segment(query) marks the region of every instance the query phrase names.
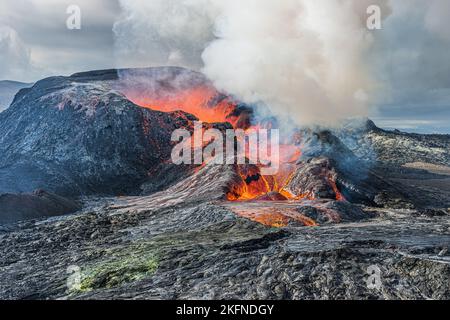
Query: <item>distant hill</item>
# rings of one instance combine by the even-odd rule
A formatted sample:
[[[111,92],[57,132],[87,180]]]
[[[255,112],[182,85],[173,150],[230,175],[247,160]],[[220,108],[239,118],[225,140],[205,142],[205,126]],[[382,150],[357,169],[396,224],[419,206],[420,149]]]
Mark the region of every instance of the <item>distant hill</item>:
[[[18,91],[24,88],[28,88],[32,86],[34,84],[29,83],[25,83],[5,80],[6,81],[0,81],[0,112],[7,108],[11,103],[14,97]]]

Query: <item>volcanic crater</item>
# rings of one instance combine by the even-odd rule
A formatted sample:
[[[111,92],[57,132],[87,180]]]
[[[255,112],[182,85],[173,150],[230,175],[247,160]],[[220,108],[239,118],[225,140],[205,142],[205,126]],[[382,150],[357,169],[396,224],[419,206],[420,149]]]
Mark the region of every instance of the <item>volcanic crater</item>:
[[[280,124],[272,117],[260,118],[253,108],[217,91],[202,74],[180,68],[159,68],[95,71],[45,79],[18,93],[10,107],[0,114],[0,203],[0,271],[0,298],[65,298],[69,299],[136,298],[310,299],[321,298],[449,298],[450,194],[450,136],[416,135],[379,129],[370,119],[331,129],[298,128],[281,137],[280,169],[276,175],[263,175],[260,164],[218,165],[207,161],[198,165],[175,165],[171,163],[172,131],[182,128],[193,132],[196,121],[204,121],[204,129],[213,128],[224,132],[229,129],[251,130],[280,128]],[[51,210],[34,198],[42,213],[16,215],[21,197],[28,200],[32,191],[40,189],[53,200]],[[378,265],[384,273],[383,287],[373,290],[365,282],[367,266]],[[69,267],[76,265],[81,271],[81,285],[72,289],[65,286]],[[423,274],[429,281],[418,282],[417,274]]]

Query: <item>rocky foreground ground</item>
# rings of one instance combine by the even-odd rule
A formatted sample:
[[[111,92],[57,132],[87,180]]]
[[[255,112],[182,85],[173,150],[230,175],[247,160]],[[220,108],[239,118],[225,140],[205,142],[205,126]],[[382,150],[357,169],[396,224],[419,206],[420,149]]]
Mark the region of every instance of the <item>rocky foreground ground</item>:
[[[29,222],[5,228],[0,236],[0,273],[0,298],[7,299],[430,299],[450,299],[450,221],[445,212],[431,212],[419,214],[413,211],[387,210],[363,208],[368,215],[377,217],[358,222],[309,227],[294,223],[282,228],[271,228],[238,216],[231,210],[233,205],[219,202],[146,208],[142,205],[152,199],[140,198],[95,201],[81,214],[37,222]]]
[[[354,204],[345,201],[321,200],[294,202],[231,202],[222,200],[220,191],[232,172],[216,166],[204,168],[196,174],[164,191],[147,196],[114,198],[84,199],[84,210],[73,215],[7,225],[1,228],[0,239],[0,298],[9,299],[450,299],[450,210],[443,208],[386,209]],[[448,176],[426,180],[429,174],[421,171],[422,175],[414,176],[428,192],[419,198],[419,203],[436,189],[429,189],[430,181],[447,184]],[[404,175],[411,183],[411,175]]]

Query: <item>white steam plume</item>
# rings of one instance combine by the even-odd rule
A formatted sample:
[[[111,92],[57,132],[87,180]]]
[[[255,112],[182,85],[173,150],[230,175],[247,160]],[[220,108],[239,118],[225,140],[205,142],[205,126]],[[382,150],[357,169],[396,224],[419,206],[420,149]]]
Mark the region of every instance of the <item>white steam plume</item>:
[[[433,32],[437,34],[445,40],[450,41],[450,0],[431,0],[429,3],[429,8],[425,17],[425,25],[429,31]]]
[[[33,77],[35,72],[36,71],[32,64],[30,51],[24,44],[16,31],[9,26],[0,24],[0,80],[9,79],[26,80],[32,73]]]
[[[390,12],[387,0],[328,0],[324,1],[298,0],[227,0],[160,0],[142,1],[120,0],[125,16],[115,27],[119,56],[129,57],[130,51],[135,52],[138,59],[146,64],[173,64],[190,67],[197,66],[208,76],[219,89],[248,103],[263,103],[282,119],[290,119],[299,125],[322,124],[331,125],[344,118],[367,115],[370,94],[374,84],[365,58],[375,38],[366,27],[366,10],[369,5],[378,4],[385,18]]]
[[[201,55],[208,42],[214,40],[213,29],[214,19],[213,8],[208,0],[119,0],[122,11],[122,17],[114,26],[117,65],[124,66],[141,67],[169,65],[198,69],[202,66]]]
[[[374,39],[367,30],[364,17],[370,1],[349,1],[331,0],[323,1],[295,0],[275,1],[248,0],[244,1],[214,1],[220,8],[221,16],[216,25],[218,39],[209,46],[203,54],[205,65],[203,70],[214,82],[219,89],[233,94],[247,102],[253,103],[262,102],[266,104],[280,117],[293,119],[296,124],[333,124],[337,120],[350,117],[367,115],[368,95],[372,87],[372,81],[365,57]]]

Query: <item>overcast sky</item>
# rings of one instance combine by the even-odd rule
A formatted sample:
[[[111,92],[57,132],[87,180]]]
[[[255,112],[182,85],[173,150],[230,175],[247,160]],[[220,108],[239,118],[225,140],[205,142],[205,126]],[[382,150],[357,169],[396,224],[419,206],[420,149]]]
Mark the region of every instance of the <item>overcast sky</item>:
[[[31,82],[51,75],[67,75],[80,71],[106,68],[169,64],[179,64],[194,68],[201,66],[202,45],[213,38],[213,31],[197,33],[209,26],[202,15],[178,15],[176,20],[170,19],[171,15],[181,10],[180,3],[187,0],[79,0],[0,0],[0,80],[4,79]],[[367,58],[380,85],[377,101],[380,112],[374,115],[386,126],[394,125],[405,129],[450,132],[450,0],[390,0],[392,12],[384,12],[388,17],[383,23],[383,29],[376,32],[376,43],[371,56]],[[66,9],[71,3],[81,7],[82,19],[82,30],[69,30],[66,26]],[[179,25],[188,30],[181,38],[170,29]],[[166,16],[155,10],[155,5],[160,10],[163,2]],[[195,35],[195,39],[202,38],[197,43],[186,35]],[[161,37],[162,32],[170,34],[173,38]],[[161,31],[161,24],[169,29]],[[178,17],[190,18],[186,22]]]
[[[65,75],[82,70],[109,68],[114,67],[114,40],[112,28],[120,13],[120,8],[118,2],[113,0],[0,0],[0,79],[12,79],[22,81],[34,81],[46,76],[57,75]],[[66,26],[66,21],[69,16],[66,11],[70,4],[76,4],[81,8],[82,18],[82,30],[69,30]]]

